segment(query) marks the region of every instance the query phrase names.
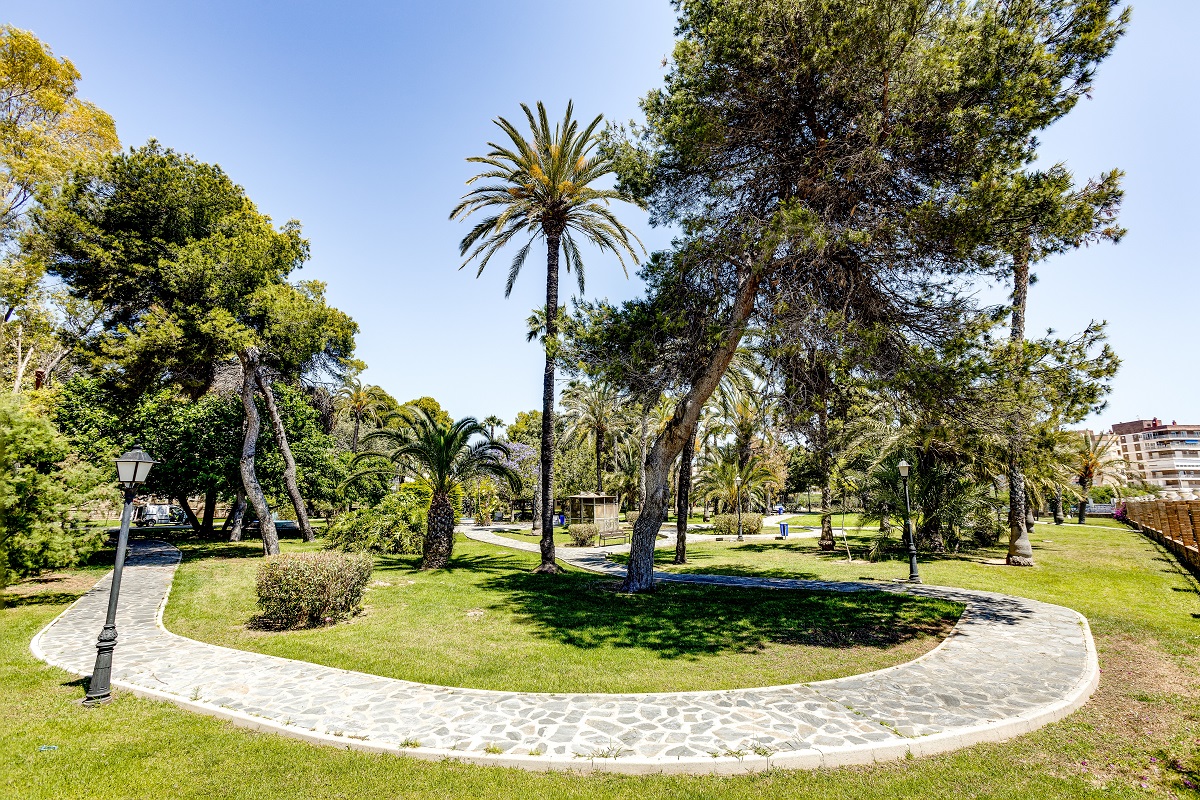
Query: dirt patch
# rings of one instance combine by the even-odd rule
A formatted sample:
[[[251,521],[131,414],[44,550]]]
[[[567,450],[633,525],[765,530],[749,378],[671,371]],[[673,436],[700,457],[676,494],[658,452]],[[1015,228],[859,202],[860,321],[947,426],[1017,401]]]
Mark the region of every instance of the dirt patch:
[[[1039,748],[1045,768],[1057,774],[1086,775],[1096,787],[1119,786],[1166,789],[1173,794],[1200,784],[1200,672],[1167,655],[1154,641],[1121,635],[1097,637],[1101,674],[1100,686],[1087,704],[1053,734],[1062,740],[1054,748]]]
[[[33,578],[29,578],[5,588],[1,592],[21,598],[48,593],[81,595],[93,587],[98,580],[97,576],[85,573],[49,573]]]

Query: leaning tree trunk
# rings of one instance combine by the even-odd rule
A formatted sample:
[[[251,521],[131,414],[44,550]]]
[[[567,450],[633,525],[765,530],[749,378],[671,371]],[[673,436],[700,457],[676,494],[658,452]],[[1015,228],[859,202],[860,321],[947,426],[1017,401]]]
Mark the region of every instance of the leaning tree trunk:
[[[690,493],[694,450],[695,430],[689,433],[684,445],[681,454],[677,487],[677,511],[676,538],[674,564],[687,564],[686,547],[687,526],[690,507]]]
[[[748,272],[742,275],[729,320],[729,327],[724,341],[711,355],[690,388],[676,404],[675,412],[663,431],[657,437],[644,463],[646,482],[645,504],[634,526],[623,589],[632,593],[654,589],[654,548],[667,504],[668,483],[672,465],[686,443],[688,435],[695,429],[704,404],[716,389],[733,358],[753,309],[759,278]]]
[[[239,469],[246,494],[259,519],[265,555],[277,555],[279,551],[279,540],[271,514],[255,471],[256,444],[262,426],[255,400],[255,374],[257,370],[257,351],[250,349],[240,354],[244,375],[242,393],[243,408],[246,421],[245,434]]]
[[[228,521],[230,529],[229,542],[240,542],[242,538],[244,514],[246,507],[245,493],[243,488],[238,488],[236,494],[234,506],[231,510],[231,517]]]
[[[430,509],[428,514],[427,531],[423,548],[423,554],[421,570],[446,568],[452,555],[454,536],[454,513],[448,494],[439,491],[432,496]]]
[[[546,330],[543,393],[540,468],[542,527],[540,542],[541,562],[534,572],[550,574],[557,574],[563,571],[556,563],[554,533],[552,480],[553,476],[555,391],[554,383],[557,343],[557,326],[560,231],[549,231],[547,236]]]
[[[1029,243],[1027,239],[1014,255],[1014,286],[1010,333],[1011,358],[1010,362],[1013,404],[1009,419],[1009,444],[1008,475],[1010,502],[1009,520],[1010,540],[1006,563],[1015,566],[1033,566],[1034,562],[1031,544],[1025,524],[1025,483],[1021,468],[1024,449],[1024,417],[1022,413],[1025,317],[1029,279]]]
[[[648,435],[648,413],[643,409],[640,426],[639,447],[639,513],[644,511],[644,504],[647,491],[646,461],[647,457]]]
[[[256,379],[265,399],[275,439],[283,456],[285,467],[283,473],[285,487],[294,507],[298,525],[306,542],[315,541],[315,535],[308,518],[305,503],[299,489],[296,473],[296,465],[270,383],[263,374],[261,364],[256,364]]]
[[[181,494],[176,497],[176,500],[185,513],[188,523],[192,528],[194,532],[198,534],[202,533],[202,527],[193,510],[184,495]]]

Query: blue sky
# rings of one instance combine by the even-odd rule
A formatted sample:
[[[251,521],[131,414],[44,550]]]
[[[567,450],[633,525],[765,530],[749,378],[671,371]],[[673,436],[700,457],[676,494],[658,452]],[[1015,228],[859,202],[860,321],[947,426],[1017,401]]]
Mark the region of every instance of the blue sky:
[[[625,120],[637,115],[637,98],[660,83],[673,38],[673,13],[667,0],[528,0],[494,3],[163,2],[49,0],[6,7],[3,20],[34,32],[84,73],[80,93],[114,115],[123,144],[138,145],[150,137],[224,167],[276,221],[299,218],[312,244],[312,260],[299,276],[328,281],[330,299],[360,322],[359,355],[370,365],[366,377],[402,400],[432,394],[455,416],[498,414],[506,419],[540,405],[541,361],[537,347],[524,341],[525,317],[543,301],[544,279],[532,259],[508,301],[502,296],[507,260],[502,257],[476,281],[473,268],[458,271],[457,244],[467,226],[446,219],[473,170],[464,157],[485,152],[496,115],[518,116],[520,102],[544,101],[556,117],[573,97],[579,114]],[[1030,301],[1030,330],[1076,331],[1093,318],[1109,320],[1111,341],[1124,362],[1107,409],[1092,426],[1148,416],[1200,423],[1200,373],[1195,355],[1200,308],[1193,228],[1200,211],[1194,136],[1200,120],[1191,72],[1200,5],[1192,0],[1157,0],[1136,7],[1130,32],[1099,72],[1094,96],[1043,136],[1043,164],[1065,161],[1080,179],[1114,167],[1126,170],[1125,241],[1070,254],[1040,265]],[[588,296],[622,300],[641,293],[636,277],[626,281],[614,258],[594,254],[588,262]],[[667,245],[668,233],[647,227],[644,213],[629,207],[622,214],[651,249]]]

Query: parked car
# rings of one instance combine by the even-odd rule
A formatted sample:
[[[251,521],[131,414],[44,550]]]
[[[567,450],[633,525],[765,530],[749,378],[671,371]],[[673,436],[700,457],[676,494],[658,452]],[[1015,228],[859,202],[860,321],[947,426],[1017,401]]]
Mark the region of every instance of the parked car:
[[[160,525],[170,525],[183,524],[187,518],[181,506],[166,504],[147,504],[136,507],[133,521],[136,526],[140,527]]]
[[[300,530],[297,521],[275,519],[274,522],[277,534],[299,533]],[[245,529],[248,532],[259,532],[261,528],[261,523],[256,517],[246,524]]]

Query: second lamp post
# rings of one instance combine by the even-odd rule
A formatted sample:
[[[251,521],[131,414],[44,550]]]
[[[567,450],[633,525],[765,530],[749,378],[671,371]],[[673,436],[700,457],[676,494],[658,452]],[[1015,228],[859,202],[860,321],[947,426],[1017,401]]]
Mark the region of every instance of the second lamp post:
[[[904,528],[908,548],[910,567],[910,575],[908,580],[913,583],[922,583],[918,571],[915,537],[911,523],[911,510],[909,494],[908,479],[911,467],[907,460],[901,460],[897,466],[902,479],[905,505]]]

